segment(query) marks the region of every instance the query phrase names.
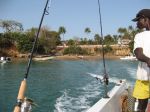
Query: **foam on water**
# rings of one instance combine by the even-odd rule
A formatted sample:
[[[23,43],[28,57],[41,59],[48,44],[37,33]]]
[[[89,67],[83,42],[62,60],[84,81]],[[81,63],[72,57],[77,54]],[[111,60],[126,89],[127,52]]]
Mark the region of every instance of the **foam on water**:
[[[101,75],[96,74],[92,73],[86,73],[95,78],[97,78],[101,80],[103,80],[103,76]],[[119,81],[119,79],[115,77],[109,77],[109,81],[114,83],[118,83]]]
[[[127,68],[128,75],[129,73],[130,75],[133,79],[136,79],[136,69],[134,68]]]
[[[91,98],[94,98],[100,94],[102,93],[99,90],[100,87],[98,83],[96,82],[98,81],[92,81],[92,82],[82,87],[76,88],[78,89],[75,91],[79,91],[78,94],[73,96],[70,89],[62,91],[62,95],[58,98],[57,98],[55,106],[56,110],[55,108],[54,112],[85,112],[90,106]]]

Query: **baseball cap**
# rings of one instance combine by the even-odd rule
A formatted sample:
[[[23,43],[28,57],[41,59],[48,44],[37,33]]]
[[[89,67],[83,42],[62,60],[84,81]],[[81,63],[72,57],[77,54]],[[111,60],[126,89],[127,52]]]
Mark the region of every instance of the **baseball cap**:
[[[134,21],[138,21],[140,18],[145,17],[150,18],[150,9],[143,9],[141,10],[137,13],[135,18],[131,20]]]

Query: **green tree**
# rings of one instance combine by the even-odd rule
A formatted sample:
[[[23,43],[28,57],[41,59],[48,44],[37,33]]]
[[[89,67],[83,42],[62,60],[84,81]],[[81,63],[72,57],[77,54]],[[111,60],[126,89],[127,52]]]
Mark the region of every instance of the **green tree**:
[[[127,32],[127,29],[125,28],[119,28],[118,30],[118,34],[119,32],[122,36],[123,35]]]
[[[68,46],[72,46],[75,45],[75,41],[73,39],[69,39],[67,43]]]
[[[117,44],[118,42],[119,36],[115,35],[113,35],[114,43]]]
[[[84,45],[88,44],[88,42],[87,38],[81,38],[80,41],[80,45]]]
[[[84,32],[88,34],[91,32],[90,28],[88,27],[86,27]]]
[[[104,38],[104,44],[106,45],[110,45],[115,43],[114,38],[113,39],[111,35],[106,35]]]
[[[35,38],[38,30],[38,28],[35,28],[31,27],[33,28],[29,29],[25,32],[29,38]],[[41,34],[41,33],[40,32],[40,34]]]
[[[138,33],[140,31],[136,28],[132,28],[134,27],[130,26],[127,28],[120,28],[118,29],[118,33],[120,33],[121,37],[121,39],[128,39],[133,40],[136,33]]]
[[[23,25],[20,23],[16,21],[10,20],[0,20],[0,27],[4,29],[6,32],[19,31],[23,31]]]
[[[44,27],[41,28],[38,40],[37,46],[35,47],[36,53],[41,54],[54,54],[56,51],[56,46],[61,44],[60,37],[59,33],[55,31],[50,31],[49,28],[44,26]],[[29,29],[26,33],[28,37],[29,37],[32,42],[34,41],[37,31],[37,28],[32,28],[30,29]]]
[[[22,53],[26,53],[31,52],[33,41],[25,34],[23,34],[19,36],[17,40],[17,47],[18,51]]]
[[[2,49],[6,49],[10,48],[13,44],[11,41],[10,37],[10,33],[5,33],[1,35],[0,42],[0,48]]]
[[[133,52],[134,38],[137,33],[141,31],[142,30],[140,30],[136,28],[132,28],[134,27],[130,26],[127,28],[120,28],[118,29],[118,33],[122,34],[121,35],[121,38],[119,39],[123,39],[126,38],[131,40],[131,42],[129,44],[130,52],[132,53]]]
[[[134,41],[131,41],[129,44],[129,48],[131,53],[133,53],[133,51]]]
[[[87,35],[91,33],[91,29],[88,27],[86,27],[84,31]]]
[[[39,38],[39,42],[41,46],[42,45],[44,49],[46,54],[50,54],[49,53],[53,54],[57,51],[54,50],[56,50],[56,46],[61,44],[60,38],[60,34],[59,36],[58,32],[54,31],[44,31],[45,35],[44,33],[45,36]]]
[[[18,34],[15,32],[18,32],[23,31],[23,27],[22,24],[16,21],[10,20],[0,20],[0,27],[5,31],[1,36],[0,43],[2,44],[0,45],[1,49],[5,50],[4,51],[9,48],[14,47],[15,47],[17,38],[16,37],[15,35]]]
[[[101,38],[99,34],[95,34],[94,37],[95,42],[97,45],[102,44],[103,38],[102,40],[102,36]]]
[[[64,26],[60,26],[58,32],[61,36],[62,33],[63,37],[62,41],[64,41],[64,35],[66,32],[66,30]]]
[[[94,43],[92,39],[89,39],[88,41],[88,45],[93,45]]]
[[[87,51],[86,50],[81,48],[81,47],[74,45],[69,46],[67,49],[66,47],[63,53],[63,54],[67,54],[78,55],[83,55],[87,54]]]

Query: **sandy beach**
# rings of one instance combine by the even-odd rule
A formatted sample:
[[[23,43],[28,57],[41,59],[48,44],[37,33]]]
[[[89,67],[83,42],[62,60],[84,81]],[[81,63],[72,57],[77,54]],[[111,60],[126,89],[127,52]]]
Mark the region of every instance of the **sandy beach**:
[[[102,59],[102,56],[98,55],[99,56],[79,56],[69,55],[71,56],[67,55],[62,55],[64,56],[55,56],[55,58],[53,59],[60,60],[78,60],[82,59],[87,60],[97,60]],[[105,56],[106,59],[118,59],[122,56]]]

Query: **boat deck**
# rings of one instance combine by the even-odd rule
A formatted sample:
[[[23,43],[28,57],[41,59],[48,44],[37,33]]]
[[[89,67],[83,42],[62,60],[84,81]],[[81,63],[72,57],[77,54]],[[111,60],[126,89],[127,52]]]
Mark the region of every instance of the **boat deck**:
[[[122,94],[127,88],[126,81],[125,81],[118,83],[108,94],[109,98],[103,98],[101,99],[86,112],[121,112],[121,108],[122,110],[120,100]]]

